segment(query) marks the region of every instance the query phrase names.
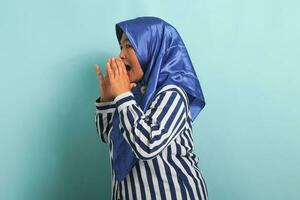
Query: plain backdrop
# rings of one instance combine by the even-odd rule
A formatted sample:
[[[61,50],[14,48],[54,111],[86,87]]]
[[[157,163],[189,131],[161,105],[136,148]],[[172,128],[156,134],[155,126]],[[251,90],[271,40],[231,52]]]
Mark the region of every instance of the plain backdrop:
[[[208,186],[210,200],[296,200],[300,199],[300,111],[299,107],[300,94],[299,90],[300,44],[299,1],[294,0],[209,0],[192,0],[188,1],[170,0],[134,0],[130,1],[70,0],[0,0],[0,182],[0,200],[83,200],[110,199],[111,186],[108,147],[100,141],[95,128],[95,101],[99,94],[98,79],[95,72],[95,63],[99,63],[103,68],[109,56],[118,56],[119,50],[114,28],[117,22],[141,16],[157,16],[172,24],[182,36],[201,83],[207,104],[193,124],[195,151],[200,158],[199,165]]]

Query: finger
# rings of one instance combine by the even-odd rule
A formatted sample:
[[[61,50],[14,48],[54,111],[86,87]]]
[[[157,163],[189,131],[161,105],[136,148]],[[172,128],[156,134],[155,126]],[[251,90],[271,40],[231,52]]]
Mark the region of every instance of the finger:
[[[98,64],[96,64],[96,69],[97,75],[100,81],[100,85],[103,85],[103,76],[100,68]]]
[[[114,58],[112,58],[112,64],[111,65],[114,75],[115,78],[119,76],[118,67],[116,61],[116,59]]]
[[[130,87],[131,89],[135,87],[136,87],[137,84],[135,83],[130,83]]]
[[[116,61],[118,69],[119,75],[123,76],[124,74],[124,69],[123,71],[124,67],[124,64],[120,59],[116,59]]]
[[[107,64],[106,71],[107,71],[107,75],[109,79],[114,79],[114,74],[112,70],[111,66],[108,62]]]
[[[119,77],[121,75],[122,73],[120,70],[120,64],[117,58],[115,58],[116,67],[116,71]]]
[[[97,63],[96,65],[96,70],[97,74],[101,80],[102,79],[104,78],[104,77],[102,73],[101,69]]]
[[[114,57],[111,57],[110,59],[109,57],[108,63],[111,67],[112,66],[112,59]],[[111,69],[112,69],[113,68],[111,68]]]
[[[125,64],[120,58],[121,67],[120,68],[121,73],[122,71],[122,77],[123,75],[125,79],[129,82],[130,82],[126,68]]]
[[[97,64],[95,64],[96,68],[96,72],[99,77],[100,75],[99,72],[100,74],[99,69],[99,65]]]
[[[107,77],[109,77],[108,68],[111,67],[110,63],[108,61],[106,64],[106,69],[105,67],[106,71]]]
[[[120,59],[120,61],[122,64],[122,68],[121,68],[124,75],[127,75],[127,72],[126,67],[124,62]]]

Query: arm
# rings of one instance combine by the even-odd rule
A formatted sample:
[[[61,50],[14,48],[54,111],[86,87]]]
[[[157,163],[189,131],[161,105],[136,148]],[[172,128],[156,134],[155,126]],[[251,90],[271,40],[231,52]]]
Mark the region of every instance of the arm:
[[[149,108],[145,113],[137,104],[131,91],[118,95],[115,99],[120,118],[121,126],[125,131],[121,131],[124,133],[124,137],[131,147],[138,158],[143,160],[152,159],[156,156],[174,140],[178,134],[184,130],[186,122],[187,114],[185,101],[187,101],[187,97],[181,93],[178,89],[172,87],[167,90],[163,91],[154,97],[154,99]]]
[[[106,102],[100,102],[100,96],[96,101],[96,110],[95,119],[96,129],[98,134],[101,138],[101,139],[104,143],[108,143],[108,136],[110,132],[112,129],[112,123],[113,115],[115,111],[116,107],[114,101]]]

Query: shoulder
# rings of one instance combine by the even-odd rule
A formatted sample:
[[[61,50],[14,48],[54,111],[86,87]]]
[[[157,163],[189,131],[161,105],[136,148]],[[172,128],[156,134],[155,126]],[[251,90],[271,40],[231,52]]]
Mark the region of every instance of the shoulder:
[[[189,110],[189,100],[187,95],[184,89],[180,86],[173,84],[168,84],[158,89],[153,99],[154,99],[153,104],[155,104],[159,102],[161,103],[163,102],[172,102],[172,100],[178,99],[177,100],[176,102],[182,102],[187,109],[187,112],[191,112]],[[171,101],[170,100],[171,97]]]
[[[188,97],[184,89],[180,86],[173,84],[169,84],[167,85],[166,85],[160,88],[155,95],[156,97],[161,95],[164,94],[168,93],[173,94],[171,93],[178,95],[182,98],[183,98],[184,102],[185,100],[188,105],[189,103]]]
[[[154,100],[150,106],[151,107],[155,107],[158,105],[162,104],[166,105],[162,102],[170,102],[170,97],[171,99],[171,102],[176,99],[177,99],[176,103],[180,102],[183,103],[187,113],[188,113],[189,117],[191,117],[191,115],[189,107],[189,100],[187,94],[184,89],[180,86],[173,84],[168,84],[158,89],[156,93],[153,98]]]

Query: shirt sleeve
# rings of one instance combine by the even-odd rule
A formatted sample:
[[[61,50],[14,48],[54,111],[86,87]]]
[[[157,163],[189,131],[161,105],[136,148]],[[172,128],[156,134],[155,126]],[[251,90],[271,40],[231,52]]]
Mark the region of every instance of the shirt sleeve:
[[[116,97],[114,101],[115,101],[119,114],[122,132],[126,141],[127,141],[132,148],[137,158],[144,160],[153,159],[176,138],[176,136],[184,130],[186,124],[187,110],[185,102],[187,97],[183,95],[176,89],[171,89],[158,93],[150,105],[148,110],[145,112],[138,106],[131,91],[126,92]]]
[[[116,106],[114,101],[106,102],[100,102],[100,98],[102,97],[100,97],[96,100],[95,105],[96,103],[96,110],[95,119],[96,129],[98,134],[101,138],[102,142],[107,143],[108,143],[108,136],[112,129],[112,121],[115,110],[116,110]]]

